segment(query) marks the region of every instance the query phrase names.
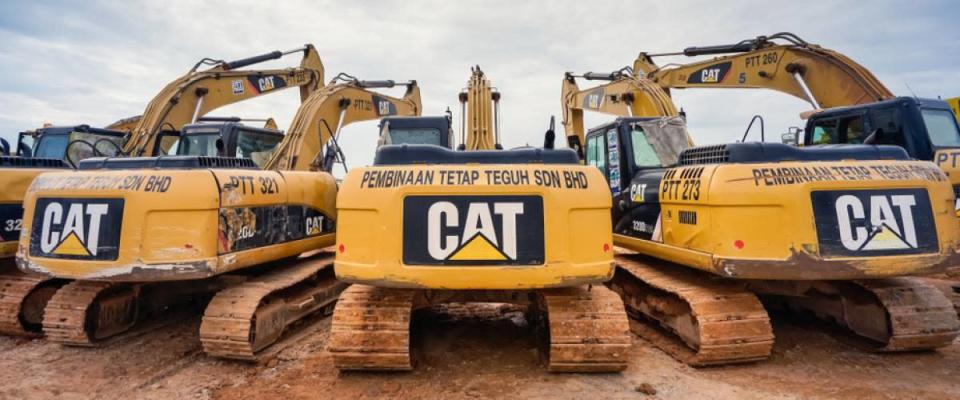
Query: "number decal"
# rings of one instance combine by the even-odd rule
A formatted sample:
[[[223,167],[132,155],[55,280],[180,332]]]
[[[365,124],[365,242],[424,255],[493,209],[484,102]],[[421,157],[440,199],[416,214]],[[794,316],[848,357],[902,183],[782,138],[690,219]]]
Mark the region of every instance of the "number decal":
[[[6,220],[4,226],[4,230],[7,232],[20,231],[22,228],[22,219],[13,219],[9,220]]]

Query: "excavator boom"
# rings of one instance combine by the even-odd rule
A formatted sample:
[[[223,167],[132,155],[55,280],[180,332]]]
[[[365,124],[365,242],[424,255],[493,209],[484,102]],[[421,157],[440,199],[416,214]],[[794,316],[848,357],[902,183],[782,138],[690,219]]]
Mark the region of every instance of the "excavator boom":
[[[585,135],[583,115],[584,110],[617,116],[677,116],[678,112],[668,94],[659,86],[650,80],[633,76],[628,68],[610,73],[600,73],[588,72],[579,76],[569,72],[565,74],[562,86],[561,100],[563,104],[563,124],[569,147],[575,150],[582,158]],[[606,81],[607,83],[585,90],[580,90],[575,78]]]
[[[460,93],[459,98],[461,105],[461,150],[486,150],[501,149],[499,126],[499,107],[500,93],[491,86],[490,82],[479,66],[471,67],[471,76],[465,89]]]
[[[697,47],[687,47],[683,52],[654,54],[642,52],[634,62],[633,69],[636,74],[647,77],[665,89],[704,88],[764,88],[783,92],[807,101],[816,109],[870,103],[891,99],[895,96],[867,69],[841,53],[809,43],[789,33],[779,33],[768,36],[762,36],[732,45]],[[653,63],[653,57],[673,55],[698,56],[717,54],[721,56],[708,60],[679,65],[660,67]]]
[[[204,59],[184,75],[166,85],[149,103],[139,121],[131,132],[130,138],[123,147],[123,154],[135,156],[165,155],[173,141],[158,144],[157,141],[163,131],[178,131],[184,125],[195,121],[200,117],[217,108],[288,88],[300,87],[301,101],[305,101],[309,94],[323,86],[324,68],[315,48],[311,45],[285,52],[277,51],[230,62]],[[275,59],[294,53],[301,53],[303,57],[298,67],[284,69],[244,70],[240,68]],[[195,70],[203,64],[214,64],[211,68],[201,71]]]

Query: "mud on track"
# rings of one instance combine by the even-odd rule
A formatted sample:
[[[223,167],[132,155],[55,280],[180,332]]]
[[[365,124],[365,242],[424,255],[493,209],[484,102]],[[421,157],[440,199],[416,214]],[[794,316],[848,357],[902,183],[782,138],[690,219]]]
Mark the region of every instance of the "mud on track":
[[[936,352],[883,355],[869,354],[843,344],[789,315],[773,315],[777,341],[770,361],[748,365],[695,369],[682,365],[637,337],[627,372],[620,374],[588,375],[546,373],[538,363],[534,336],[515,313],[485,313],[483,320],[433,313],[415,314],[412,339],[419,350],[417,369],[411,373],[337,373],[324,349],[328,334],[329,319],[322,321],[316,334],[282,351],[264,366],[216,360],[203,355],[198,338],[199,316],[191,316],[153,332],[137,336],[103,349],[68,348],[38,340],[0,338],[0,399],[84,399],[95,398],[192,399],[423,398],[485,398],[496,397],[637,399],[646,397],[668,399],[691,398],[781,399],[802,398],[960,398],[960,343]],[[640,393],[635,389],[646,382],[658,392],[654,397]]]

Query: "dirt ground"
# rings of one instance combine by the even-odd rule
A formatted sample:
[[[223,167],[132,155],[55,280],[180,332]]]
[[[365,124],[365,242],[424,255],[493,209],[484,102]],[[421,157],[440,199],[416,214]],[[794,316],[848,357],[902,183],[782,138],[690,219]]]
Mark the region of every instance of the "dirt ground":
[[[236,399],[379,398],[444,399],[512,397],[561,399],[594,398],[625,399],[647,398],[754,399],[830,398],[851,399],[874,398],[960,398],[960,343],[936,352],[889,355],[870,354],[850,347],[790,316],[775,315],[774,322],[777,343],[770,361],[746,365],[695,369],[684,366],[637,337],[627,372],[617,374],[549,374],[539,366],[533,333],[517,318],[504,317],[491,320],[455,320],[433,313],[418,314],[413,323],[413,343],[419,350],[417,370],[410,373],[337,373],[325,351],[330,319],[319,322],[316,333],[284,349],[273,360],[261,365],[217,360],[204,356],[198,338],[199,316],[188,316],[162,328],[98,349],[68,348],[38,340],[0,338],[0,399],[114,399],[125,398],[162,399]],[[649,395],[637,390],[641,385],[653,388],[657,394]]]

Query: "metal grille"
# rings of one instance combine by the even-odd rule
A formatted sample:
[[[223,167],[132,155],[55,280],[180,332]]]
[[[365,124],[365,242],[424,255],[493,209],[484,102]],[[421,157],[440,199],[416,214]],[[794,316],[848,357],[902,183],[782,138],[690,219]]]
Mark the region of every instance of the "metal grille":
[[[110,158],[91,158],[80,161],[79,170],[116,169],[181,169],[204,168],[243,169],[260,169],[251,159],[244,158],[191,156],[163,156],[159,157],[132,157]]]
[[[252,159],[246,158],[213,157],[198,157],[198,163],[200,167],[215,168],[231,168],[254,169],[258,169],[258,166],[254,163]]]
[[[62,159],[45,158],[21,157],[5,156],[0,156],[0,167],[25,168],[67,168],[68,166]]]
[[[729,152],[725,145],[721,144],[719,145],[703,146],[685,149],[678,158],[678,166],[682,166],[724,163],[729,161]]]

